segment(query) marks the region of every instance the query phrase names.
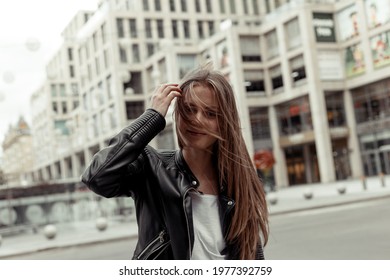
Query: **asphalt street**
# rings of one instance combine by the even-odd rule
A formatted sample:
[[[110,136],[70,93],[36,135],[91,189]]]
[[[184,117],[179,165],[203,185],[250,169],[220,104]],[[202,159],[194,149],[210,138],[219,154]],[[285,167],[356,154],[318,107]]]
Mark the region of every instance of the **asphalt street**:
[[[267,259],[274,260],[306,260],[329,260],[334,259],[341,260],[390,259],[390,198],[384,198],[375,200],[319,209],[274,216],[270,217],[270,239],[265,251]],[[94,244],[47,250],[29,254],[10,257],[5,259],[34,260],[117,260],[130,259],[135,248],[136,238],[126,238],[125,239]]]

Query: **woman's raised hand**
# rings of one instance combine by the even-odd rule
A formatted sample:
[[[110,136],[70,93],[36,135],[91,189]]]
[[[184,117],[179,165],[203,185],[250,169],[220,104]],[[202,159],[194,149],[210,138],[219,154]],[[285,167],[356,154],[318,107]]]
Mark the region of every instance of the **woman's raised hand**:
[[[178,84],[163,84],[158,87],[155,90],[151,98],[151,108],[157,111],[165,117],[167,113],[169,107],[172,101],[175,97],[180,97],[182,92],[180,88],[179,89]]]

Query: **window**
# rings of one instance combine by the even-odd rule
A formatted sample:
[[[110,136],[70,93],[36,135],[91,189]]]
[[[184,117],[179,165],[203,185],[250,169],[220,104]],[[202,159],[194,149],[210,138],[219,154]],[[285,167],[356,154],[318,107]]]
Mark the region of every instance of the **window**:
[[[289,135],[303,132],[304,131],[313,130],[312,126],[311,115],[308,97],[307,96],[298,98],[277,106],[277,111],[279,126],[280,131],[282,135]]]
[[[269,59],[273,58],[279,54],[278,42],[276,30],[273,30],[265,35],[266,37],[266,42],[268,53],[268,57]]]
[[[182,12],[187,12],[187,2],[186,1],[188,0],[181,0],[181,6]]]
[[[97,86],[96,92],[98,100],[100,105],[104,104],[105,100],[105,98],[103,88],[103,83],[101,82],[99,82]]]
[[[66,121],[64,120],[55,120],[54,125],[55,130],[59,132],[60,134],[65,135],[69,135],[69,130],[66,125]]]
[[[106,23],[102,24],[101,29],[101,34],[103,46],[105,44],[106,40],[106,24],[104,24]]]
[[[55,84],[52,84],[50,88],[51,88],[51,96],[53,97],[57,96],[57,88]]]
[[[146,38],[152,38],[152,31],[151,24],[151,20],[147,19],[145,21],[145,30]]]
[[[279,65],[270,69],[270,73],[272,85],[272,89],[275,90],[279,88],[283,87],[283,80],[281,70],[281,66]]]
[[[143,10],[145,11],[149,11],[149,0],[143,0]]]
[[[253,10],[255,15],[259,15],[259,10],[258,3],[257,1],[259,0],[252,0],[253,2],[252,1],[253,6]]]
[[[260,44],[259,37],[257,36],[241,36],[240,39],[240,45],[242,61],[245,62],[259,62],[261,61],[260,48]]]
[[[243,0],[244,14],[249,14],[248,7],[248,0]]]
[[[206,0],[206,9],[207,13],[212,13],[212,9],[211,0]]]
[[[79,63],[82,64],[83,62],[82,52],[82,48],[81,47],[78,49],[79,59]]]
[[[122,63],[127,63],[127,55],[126,50],[121,47],[119,47],[119,51],[120,61]]]
[[[184,36],[185,38],[189,39],[190,37],[189,22],[188,20],[184,20],[183,22]]]
[[[73,49],[72,48],[68,48],[68,59],[69,61],[73,61]]]
[[[74,96],[78,96],[79,92],[78,85],[77,83],[72,83],[71,86],[72,93]]]
[[[91,66],[92,65],[88,64],[87,69],[88,80],[90,81],[92,78],[92,73]]]
[[[257,94],[265,96],[265,91],[264,82],[263,71],[259,70],[244,70],[244,76],[246,89],[247,93],[257,93]]]
[[[215,29],[214,22],[212,21],[208,21],[208,25],[209,35],[210,36],[214,35],[215,31]]]
[[[302,55],[299,56],[294,58],[290,60],[291,74],[291,76],[295,84],[298,81],[306,78],[305,68],[304,64],[304,60]]]
[[[172,32],[173,38],[177,38],[179,37],[178,32],[177,20],[172,20]]]
[[[63,114],[67,114],[68,110],[67,108],[67,104],[64,100],[62,103],[61,101],[62,112]]]
[[[334,127],[345,126],[346,123],[345,118],[345,114],[343,97],[343,93],[341,92],[329,92],[331,93],[326,93],[326,103],[327,115],[329,127]]]
[[[57,102],[52,102],[52,111],[56,114],[58,114],[58,109]]]
[[[111,86],[112,86],[111,77],[112,76],[107,76],[106,81],[106,86],[108,98],[110,99],[114,96],[112,94],[113,92]]]
[[[268,109],[265,107],[261,107],[257,108],[249,108],[250,119],[252,135],[253,140],[259,140],[270,139],[271,137],[269,121],[268,113]]]
[[[132,47],[132,56],[133,60],[132,58],[133,63],[139,63],[140,61],[139,46],[138,44],[133,44]]]
[[[117,26],[117,33],[119,38],[123,38],[124,36],[124,32],[123,19],[118,19],[116,20]]]
[[[69,67],[69,74],[71,78],[74,78],[75,76],[74,67],[75,66],[71,65]]]
[[[195,8],[196,12],[200,13],[201,11],[201,9],[200,0],[195,0]]]
[[[131,19],[129,20],[130,36],[132,38],[137,38],[138,35],[137,32],[136,19]]]
[[[144,102],[142,101],[131,102],[127,101],[126,104],[126,111],[127,119],[130,120],[135,119],[141,115],[144,111]]]
[[[160,0],[156,0],[154,1],[155,5],[155,10],[157,11],[161,11],[161,4]]]
[[[60,84],[59,86],[59,90],[60,96],[65,96],[66,95],[66,91],[65,84]]]
[[[96,75],[99,75],[100,73],[100,64],[99,57],[96,57],[95,60],[95,65]]]
[[[197,23],[198,31],[198,35],[200,39],[203,39],[204,37],[203,27],[203,23],[202,21],[198,21]]]
[[[109,112],[109,116],[111,127],[112,128],[116,128],[117,126],[117,118],[115,112],[116,114],[115,106],[113,105],[111,106],[110,107]]]
[[[153,55],[155,51],[155,48],[154,43],[147,43],[147,56],[149,57]]]
[[[269,2],[271,0],[265,0],[265,7],[267,14],[271,12],[271,6]]]
[[[230,8],[230,12],[231,14],[235,14],[236,12],[235,1],[237,0],[229,0]]]
[[[184,54],[182,55],[178,55],[179,76],[181,78],[183,78],[187,72],[195,68],[196,64],[196,56],[194,55]]]
[[[355,110],[355,116],[357,124],[368,122],[376,121],[384,119],[390,116],[390,80],[384,80],[384,81],[365,86],[354,90],[352,92]]]
[[[131,72],[131,79],[127,82],[123,84],[123,91],[126,92],[126,89],[131,88],[133,93],[136,94],[141,94],[143,93],[142,86],[142,82],[141,73],[139,72]]]
[[[108,69],[109,65],[109,61],[108,52],[107,50],[104,50],[103,54],[104,58],[103,57],[104,61],[104,65],[105,69]]]
[[[298,47],[301,46],[302,42],[301,41],[301,37],[300,33],[299,24],[298,18],[296,18],[286,23],[285,27],[285,31],[287,40],[287,48],[290,50]]]
[[[225,0],[219,0],[220,11],[222,14],[226,13],[225,4]]]
[[[93,47],[95,52],[96,52],[98,48],[97,41],[97,33],[95,32],[92,37]]]
[[[157,24],[158,36],[160,38],[164,38],[164,29],[163,20],[157,20]]]
[[[176,10],[175,5],[175,0],[169,0],[170,10],[172,12],[174,12]]]
[[[168,82],[167,73],[166,61],[167,60],[163,59],[158,62],[158,70],[160,74],[160,83],[164,83]]]

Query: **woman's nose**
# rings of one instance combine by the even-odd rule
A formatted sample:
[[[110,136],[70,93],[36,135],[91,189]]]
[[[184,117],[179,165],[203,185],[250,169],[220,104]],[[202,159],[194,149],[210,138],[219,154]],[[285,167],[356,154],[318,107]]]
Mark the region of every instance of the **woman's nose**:
[[[204,112],[202,110],[198,110],[196,113],[196,117],[195,115],[196,119],[200,122],[203,122],[205,119]]]

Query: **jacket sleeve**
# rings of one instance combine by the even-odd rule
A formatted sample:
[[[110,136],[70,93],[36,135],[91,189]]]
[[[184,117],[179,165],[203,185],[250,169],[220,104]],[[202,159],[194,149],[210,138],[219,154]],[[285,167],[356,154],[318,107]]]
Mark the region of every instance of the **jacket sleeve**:
[[[142,166],[142,162],[143,158],[141,154],[149,142],[161,131],[165,128],[165,118],[159,113],[152,109],[147,109],[143,114],[127,127],[123,129],[120,133],[110,140],[109,146],[101,150],[93,156],[92,161],[81,176],[81,181],[87,185],[94,192],[105,197],[111,197],[123,195],[129,193],[129,185],[126,186],[127,190],[123,187],[124,178],[129,183],[131,176],[131,170],[139,170]]]

